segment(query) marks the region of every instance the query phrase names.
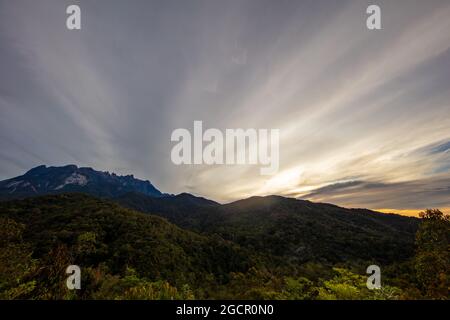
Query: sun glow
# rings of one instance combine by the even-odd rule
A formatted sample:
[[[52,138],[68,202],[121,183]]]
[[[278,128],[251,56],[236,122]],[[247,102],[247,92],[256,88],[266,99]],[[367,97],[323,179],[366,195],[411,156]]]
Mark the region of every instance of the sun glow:
[[[260,194],[271,194],[283,191],[284,190],[297,187],[301,181],[301,177],[304,171],[303,166],[296,166],[298,167],[291,168],[283,171],[277,174],[273,177],[267,180],[264,185],[257,193]]]

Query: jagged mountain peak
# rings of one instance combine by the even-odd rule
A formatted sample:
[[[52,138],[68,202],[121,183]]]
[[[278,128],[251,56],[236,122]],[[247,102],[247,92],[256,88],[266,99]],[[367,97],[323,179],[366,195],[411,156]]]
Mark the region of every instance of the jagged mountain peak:
[[[73,164],[61,166],[50,166],[40,165],[29,170],[23,175],[2,181],[0,181],[0,198],[6,199],[17,198],[21,198],[30,196],[68,192],[81,192],[101,197],[115,197],[130,192],[138,192],[150,196],[154,196],[158,197],[163,195],[160,191],[153,186],[150,181],[137,179],[132,175],[119,176],[114,173],[99,171],[89,167],[79,167]]]

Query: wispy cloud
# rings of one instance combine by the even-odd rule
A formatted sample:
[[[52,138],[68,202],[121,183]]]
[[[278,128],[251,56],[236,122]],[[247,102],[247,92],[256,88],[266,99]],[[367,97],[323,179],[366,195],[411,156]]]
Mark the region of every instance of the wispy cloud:
[[[376,209],[381,209],[395,211],[395,209],[405,209],[416,213],[420,210],[428,208],[448,208],[448,199],[450,192],[450,174],[444,176],[405,182],[389,183],[354,181],[331,184],[304,195],[302,198],[309,199],[313,201],[341,203],[345,206],[358,207],[365,207],[369,206]]]
[[[65,8],[71,1],[0,1],[0,111],[0,178],[7,178],[21,173],[33,165],[75,163],[147,178],[167,192],[188,191],[223,201],[227,201],[251,195],[276,193],[359,207],[402,209],[420,209],[433,206],[450,207],[449,187],[450,92],[450,3],[446,1],[381,1],[383,30],[371,32],[365,28],[365,10],[370,1],[199,1],[80,1],[83,25],[81,31],[71,32],[65,29]],[[270,177],[260,176],[258,166],[174,166],[170,160],[170,133],[178,127],[191,128],[194,120],[202,120],[207,128],[279,128],[281,135],[280,174]]]

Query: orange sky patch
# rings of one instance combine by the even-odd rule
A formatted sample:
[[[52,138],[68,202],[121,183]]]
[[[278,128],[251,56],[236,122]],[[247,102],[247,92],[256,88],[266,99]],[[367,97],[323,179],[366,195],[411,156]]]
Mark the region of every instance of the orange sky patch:
[[[391,213],[408,216],[418,217],[420,212],[425,210],[423,209],[375,209],[375,211],[383,212],[384,213]],[[450,214],[450,207],[447,207],[443,208],[437,208],[445,214]]]

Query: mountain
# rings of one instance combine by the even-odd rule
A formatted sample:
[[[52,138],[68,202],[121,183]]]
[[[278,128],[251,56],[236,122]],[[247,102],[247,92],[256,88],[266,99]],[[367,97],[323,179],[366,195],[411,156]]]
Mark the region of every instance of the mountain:
[[[119,204],[140,211],[158,215],[181,227],[205,234],[217,234],[226,239],[234,242],[249,250],[263,253],[277,258],[281,261],[289,261],[295,263],[301,263],[309,261],[318,261],[331,263],[364,260],[372,260],[385,263],[410,258],[414,252],[414,236],[420,220],[414,218],[376,212],[364,209],[348,209],[329,204],[318,203],[277,196],[253,197],[222,205],[189,195],[184,195],[162,198],[154,198],[130,192],[115,199]]]
[[[91,168],[85,167],[78,167],[75,165],[69,165],[57,167],[41,165],[30,170],[23,175],[0,182],[0,199],[9,199],[22,198],[39,195],[64,193],[71,192],[82,192],[96,196],[109,198],[130,192],[138,192],[150,196],[159,197],[164,195],[149,182],[137,179],[133,175],[119,176],[113,173],[97,171]]]
[[[351,261],[372,260],[386,263],[411,257],[414,251],[414,235],[418,226],[418,219],[386,214],[362,209],[348,209],[329,204],[318,203],[277,196],[253,197],[222,205],[213,201],[186,193],[175,195],[162,194],[150,182],[136,179],[132,176],[120,176],[87,168],[79,168],[73,165],[59,167],[50,167],[42,166],[32,169],[22,176],[0,182],[0,194],[3,199],[14,198],[23,198],[37,195],[74,192],[81,192],[93,196],[110,199],[124,207],[162,217],[182,228],[209,236],[218,235],[222,238],[233,242],[250,251],[260,253],[264,256],[292,263],[301,263],[309,261],[318,261],[331,264]]]
[[[208,226],[209,232],[216,232],[226,239],[230,239],[248,249],[270,254],[297,262],[318,261],[336,263],[363,260],[384,263],[408,259],[414,254],[414,242],[419,220],[414,218],[392,215],[359,209],[348,209],[329,204],[317,203],[301,200],[276,196],[253,197],[221,206],[218,217]]]
[[[419,227],[419,219],[361,209],[348,209],[329,204],[277,196],[252,197],[226,204],[222,204],[186,193],[175,195],[162,194],[148,181],[142,181],[130,176],[122,176],[69,165],[62,167],[37,167],[18,177],[0,182],[0,248],[0,299],[70,299],[76,297],[65,287],[66,275],[63,271],[68,265],[75,264],[82,268],[83,289],[75,295],[81,299],[187,299],[193,297],[211,299],[309,299],[334,297],[347,299],[350,291],[358,298],[381,298],[366,288],[366,268],[373,264],[383,267],[383,284],[396,287],[387,291],[388,298],[407,296],[417,298],[418,281],[415,275],[415,236]]]
[[[8,231],[12,224],[11,220],[20,226],[22,243],[33,252],[33,258],[43,262],[47,265],[58,258],[54,251],[62,246],[68,264],[77,264],[84,270],[101,266],[112,274],[125,274],[127,268],[132,268],[142,277],[153,280],[166,280],[177,286],[188,284],[192,286],[201,284],[212,279],[219,283],[230,272],[239,272],[246,271],[251,262],[249,253],[233,243],[220,238],[201,235],[182,229],[159,217],[142,213],[122,207],[114,203],[82,194],[63,194],[36,197],[20,200],[0,201],[0,252],[5,234],[12,246],[11,235]]]
[[[185,193],[164,197],[153,197],[147,196],[141,193],[134,192],[130,192],[114,198],[113,200],[123,206],[143,212],[151,213],[158,215],[167,219],[171,222],[183,228],[187,228],[193,230],[202,230],[208,223],[209,219],[216,219],[216,209],[220,207],[220,204],[211,200]]]

